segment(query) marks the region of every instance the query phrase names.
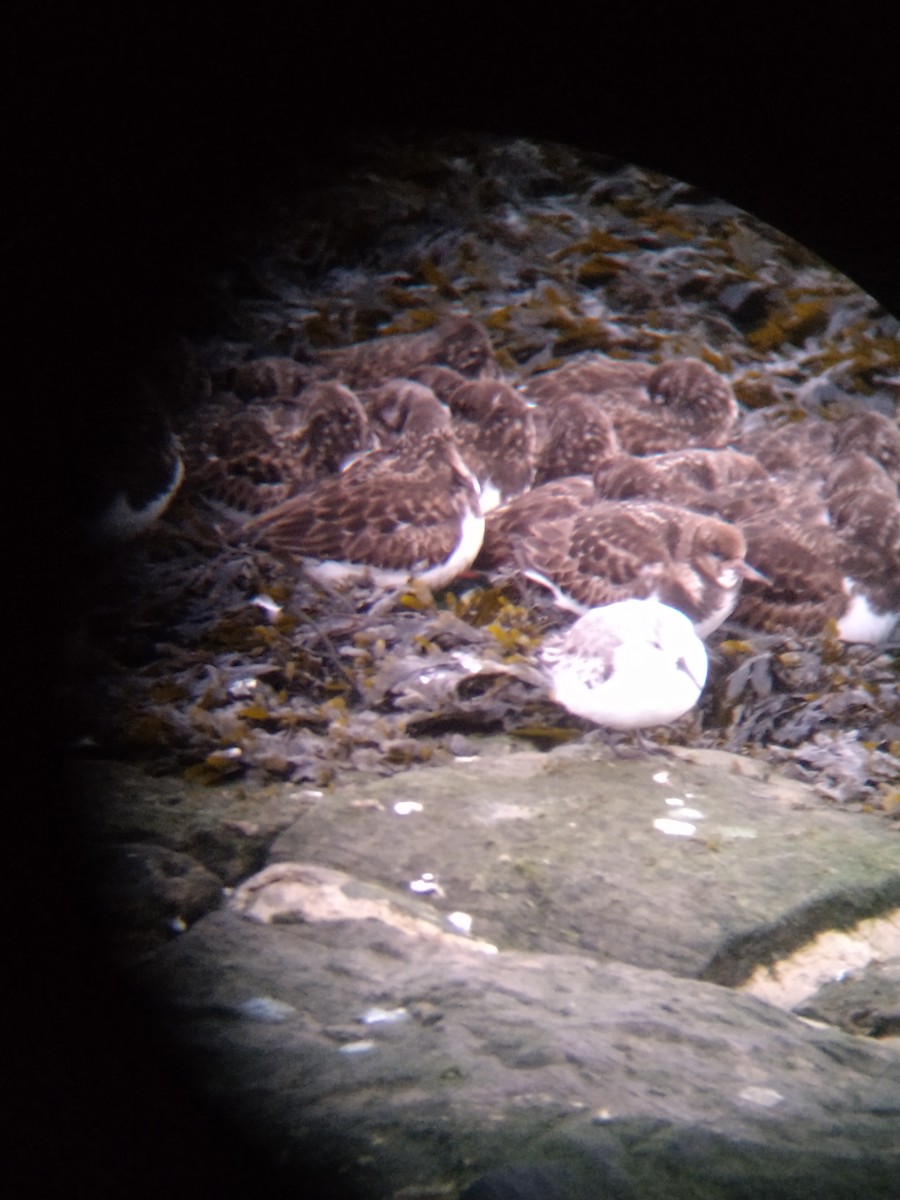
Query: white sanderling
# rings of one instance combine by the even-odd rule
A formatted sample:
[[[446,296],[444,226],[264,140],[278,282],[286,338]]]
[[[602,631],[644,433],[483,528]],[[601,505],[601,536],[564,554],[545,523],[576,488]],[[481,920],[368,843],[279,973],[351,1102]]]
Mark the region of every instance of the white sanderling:
[[[590,610],[562,634],[547,639],[541,651],[541,664],[548,677],[552,697],[568,711],[600,725],[620,730],[629,730],[672,722],[696,704],[706,679],[708,662],[705,648],[686,615],[653,599],[631,599]]]

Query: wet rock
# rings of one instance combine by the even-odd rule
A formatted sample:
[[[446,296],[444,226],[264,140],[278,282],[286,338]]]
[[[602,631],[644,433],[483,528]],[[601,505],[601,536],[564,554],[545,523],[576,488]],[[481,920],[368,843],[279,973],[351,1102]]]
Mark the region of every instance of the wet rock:
[[[153,843],[190,854],[218,877],[222,885],[231,886],[263,866],[268,846],[279,831],[287,826],[305,806],[316,802],[321,793],[294,787],[246,787],[240,782],[228,781],[213,785],[168,775],[156,776],[128,763],[84,760],[71,768],[71,787],[82,812],[85,831],[92,843],[133,841]]]
[[[355,777],[301,802],[291,784],[267,786],[258,797],[234,783],[197,791],[107,763],[101,775],[119,799],[110,808],[110,829],[123,829],[129,804],[133,829],[150,839],[172,813],[170,838],[183,844],[226,820],[270,816],[267,865],[227,893],[226,901],[131,970],[209,1106],[290,1189],[311,1176],[360,1198],[427,1197],[731,1197],[737,1179],[745,1196],[893,1198],[900,1165],[900,1040],[894,1035],[896,974],[888,952],[897,926],[899,856],[877,815],[823,811],[807,786],[752,760],[709,750],[624,758],[591,741],[540,755],[499,737],[471,740],[478,757],[394,776]],[[852,980],[825,986],[806,963],[797,996],[790,963],[843,925],[844,966],[858,953]],[[783,1009],[747,991],[760,980],[783,984]]]
[[[590,1192],[585,1191],[585,1180],[580,1185],[575,1170],[567,1164],[540,1162],[528,1163],[515,1163],[488,1172],[465,1189],[460,1200],[569,1200],[582,1194],[598,1197],[627,1195],[620,1185],[599,1180],[597,1172],[589,1184]]]
[[[304,1169],[339,1172],[347,1195],[376,1198],[448,1184],[460,1189],[509,1162],[552,1161],[562,1180],[575,1179],[571,1196],[594,1195],[580,1179],[610,1180],[611,1195],[726,1196],[737,1171],[752,1195],[789,1196],[855,1194],[888,1198],[900,1164],[896,1135],[900,1120],[895,1081],[900,1062],[898,1046],[818,1027],[725,987],[619,963],[600,963],[583,954],[506,951],[488,955],[459,935],[428,936],[413,924],[332,913],[286,923],[253,921],[231,908],[209,915],[144,967],[140,977],[217,1105],[288,1178]],[[482,1180],[473,1196],[541,1194],[507,1189],[544,1178],[537,1168]],[[349,904],[367,888],[347,877],[342,885]],[[423,929],[433,924],[426,901],[403,901],[419,911]],[[274,1003],[284,1019],[263,1019]],[[695,1190],[698,1177],[710,1181],[706,1193]],[[421,1020],[421,1005],[441,1019]]]
[[[506,741],[488,738],[478,756],[448,766],[413,770],[389,779],[354,779],[330,793],[327,802],[308,809],[272,843],[271,862],[309,859],[402,892],[431,875],[430,904],[440,913],[462,910],[472,916],[474,933],[508,949],[585,951],[597,957],[735,985],[799,947],[823,929],[849,927],[864,918],[900,907],[900,853],[876,816],[812,810],[806,786],[767,769],[763,763],[717,751],[680,751],[674,759],[614,757],[604,748],[570,747],[544,754],[509,750]],[[422,808],[400,817],[393,805],[406,800]]]
[[[797,1010],[800,1015],[838,1026],[848,1032],[873,1037],[900,1037],[900,958],[892,958],[885,961],[872,963],[864,969],[849,973],[844,977],[828,982],[807,1001],[798,1006]]]
[[[181,933],[203,915],[219,905],[222,894],[221,880],[189,855],[160,846],[143,843],[107,845],[98,849],[93,858],[97,881],[112,939],[120,956],[125,959],[137,959],[153,951]]]

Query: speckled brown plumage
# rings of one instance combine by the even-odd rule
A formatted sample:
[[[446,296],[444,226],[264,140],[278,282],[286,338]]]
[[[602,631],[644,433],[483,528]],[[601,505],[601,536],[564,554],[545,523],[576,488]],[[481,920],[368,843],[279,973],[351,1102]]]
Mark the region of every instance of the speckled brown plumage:
[[[582,354],[570,358],[561,367],[533,376],[525,386],[525,392],[538,405],[552,405],[559,396],[572,394],[597,395],[608,392],[623,394],[630,389],[637,394],[643,391],[654,370],[653,365],[637,360],[622,360],[609,358],[601,354]]]
[[[728,382],[696,358],[673,360],[653,367],[646,363],[624,362],[594,356],[580,359],[529,381],[525,388],[528,398],[541,406],[552,407],[560,397],[580,393],[596,397],[609,417],[621,447],[629,453],[643,455],[689,446],[717,448],[725,446],[734,432],[738,418],[737,402]]]
[[[368,418],[358,398],[347,388],[335,383],[314,383],[305,389],[300,398],[302,406],[302,423],[286,448],[291,457],[294,476],[301,483],[339,473],[350,456],[373,448],[373,443]]]
[[[367,416],[355,395],[342,385],[327,382],[310,384],[297,399],[283,404],[243,406],[223,399],[215,420],[205,412],[203,426],[189,437],[188,479],[190,488],[236,516],[258,514],[275,506],[314,481],[337,473],[351,456],[371,448],[372,442]]]
[[[597,496],[590,477],[584,475],[552,480],[536,487],[487,515],[484,540],[475,565],[485,571],[516,567],[516,545],[549,519],[560,520],[571,518],[596,503]]]
[[[733,494],[722,494],[719,506],[742,529],[748,541],[748,559],[766,578],[746,583],[734,617],[756,627],[771,630],[792,629],[803,635],[819,635],[831,619],[837,622],[838,634],[847,641],[879,642],[889,635],[900,608],[900,507],[892,480],[874,460],[859,451],[809,465],[810,469],[746,486]]]
[[[823,480],[823,491],[830,519],[837,530],[855,540],[863,542],[885,553],[895,550],[900,542],[900,500],[893,482],[887,471],[865,453],[853,451],[840,455],[828,469]]]
[[[747,540],[746,561],[765,578],[746,580],[735,610],[734,618],[759,629],[792,630],[804,635],[821,633],[829,619],[837,621],[840,635],[851,641],[879,640],[889,632],[892,614],[900,609],[900,510],[895,489],[885,470],[860,451],[842,455],[833,460],[813,460],[806,471],[771,475],[755,459],[732,450],[714,451],[691,450],[643,458],[620,456],[598,467],[593,480],[599,494],[618,499],[645,499],[680,504],[718,516],[740,528]]]
[[[451,413],[455,437],[462,456],[478,480],[482,491],[483,508],[492,507],[524,492],[532,483],[534,468],[535,434],[531,412],[522,396],[508,384],[498,380],[484,379],[464,381],[449,393],[447,401]]]
[[[821,487],[821,481],[809,481],[794,477],[769,477],[762,479],[749,479],[742,483],[722,488],[708,499],[704,510],[714,512],[731,522],[740,526],[746,520],[770,513],[780,515],[797,524],[806,526],[827,525],[830,520]]]
[[[202,439],[188,438],[186,491],[198,494],[214,504],[237,515],[258,513],[286,498],[290,486],[285,477],[284,466],[274,448],[271,434],[260,417],[242,411],[218,417],[204,426]]]
[[[437,399],[432,389],[426,384],[405,378],[396,378],[361,393],[366,412],[373,432],[381,447],[390,448],[396,444],[406,423],[411,405],[421,401],[429,403]]]
[[[311,369],[312,377],[336,379],[355,389],[374,388],[394,378],[408,378],[416,368],[429,364],[446,365],[467,378],[495,375],[497,371],[490,339],[482,326],[468,316],[452,316],[425,332],[379,338],[338,349],[321,351]]]
[[[335,582],[369,575],[374,581],[398,585],[410,578],[421,578],[434,586],[443,585],[472,562],[484,532],[476,485],[456,449],[446,410],[432,397],[415,397],[410,403],[402,436],[393,450],[376,450],[354,461],[340,475],[317,484],[245,525],[242,535],[273,550],[302,560],[310,574]]]
[[[711,513],[721,512],[720,501],[723,496],[730,497],[748,484],[769,480],[768,472],[752,457],[727,448],[719,450],[692,448],[641,457],[623,454],[611,456],[598,464],[593,474],[595,488],[599,496],[611,499],[643,499],[675,504]]]
[[[746,517],[740,524],[747,542],[747,558],[766,579],[744,583],[733,614],[734,619],[753,628],[768,631],[792,629],[803,636],[822,634],[829,619],[837,620],[846,608],[847,598],[843,588],[843,575],[838,562],[840,547],[837,538],[827,526],[805,524],[780,517],[773,511]]]
[[[429,366],[416,372],[416,379],[393,379],[364,394],[366,405],[373,427],[384,445],[393,445],[404,420],[404,414],[412,397],[432,396],[444,403],[451,415],[455,440],[462,457],[477,479],[482,492],[482,508],[491,507],[525,491],[532,483],[535,435],[531,411],[522,396],[511,386],[498,379],[471,380],[448,368]]]
[[[550,480],[580,474],[591,474],[597,465],[619,451],[619,443],[610,417],[596,398],[578,393],[558,396],[546,410],[537,409],[543,415],[541,440],[535,462],[535,484],[539,485]]]
[[[828,472],[824,484],[825,497],[831,523],[841,542],[840,566],[845,578],[854,580],[851,585],[844,584],[850,595],[864,596],[873,613],[885,616],[884,637],[890,632],[890,618],[900,614],[900,503],[889,474],[872,459],[859,451],[841,456]]]
[[[771,472],[807,472],[817,466],[823,474],[829,463],[846,454],[861,452],[880,465],[896,484],[900,479],[900,430],[896,421],[876,411],[862,410],[840,419],[826,419],[812,415],[786,424],[760,423],[747,425],[734,440],[735,446],[755,456]]]
[[[484,545],[476,565],[493,569],[504,568],[522,571],[549,583],[559,604],[579,611],[630,597],[654,597],[686,613],[702,635],[717,627],[732,609],[744,571],[745,540],[739,530],[717,519],[671,505],[629,502],[588,501],[582,487],[562,491],[557,484],[555,491],[553,482],[487,516]]]
[[[450,396],[459,386],[467,381],[467,377],[459,372],[447,366],[431,363],[427,363],[414,369],[411,373],[411,378],[417,382],[427,385],[443,403],[448,404]]]

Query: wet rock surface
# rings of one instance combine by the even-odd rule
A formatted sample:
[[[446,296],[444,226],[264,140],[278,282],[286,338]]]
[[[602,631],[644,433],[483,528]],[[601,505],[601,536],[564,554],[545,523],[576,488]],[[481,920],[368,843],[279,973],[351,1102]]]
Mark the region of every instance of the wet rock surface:
[[[204,802],[207,832],[203,871],[233,878],[233,855],[217,837],[222,825],[266,829],[263,870],[209,897],[208,912],[162,948],[149,944],[142,960],[126,945],[131,970],[203,1097],[289,1189],[306,1179],[357,1197],[420,1196],[728,1196],[736,1178],[747,1196],[893,1196],[900,1161],[899,1051],[894,1029],[900,956],[900,861],[878,815],[822,811],[808,786],[745,759],[712,750],[627,758],[591,744],[540,753],[484,738],[478,758],[390,777],[353,778],[319,795],[281,784],[258,795],[236,783],[207,787],[145,777],[131,765],[95,764],[84,775],[112,795],[106,836],[120,836],[130,806],[132,831],[157,837],[160,806],[189,813]],[[739,989],[757,968],[776,978],[790,971],[789,953],[834,926],[852,932],[868,925],[881,929],[876,962],[796,1004],[814,1023]],[[170,841],[197,846],[195,819],[173,820]]]
[[[893,839],[885,839],[878,819],[860,821],[848,854],[846,818],[840,814],[804,812],[805,788],[731,755],[714,751],[684,751],[670,763],[659,758],[622,759],[603,751],[507,752],[488,739],[488,752],[451,767],[416,770],[388,780],[352,781],[325,804],[308,809],[272,846],[273,861],[309,859],[393,886],[430,889],[434,907],[445,912],[462,909],[474,916],[475,929],[506,948],[546,951],[566,946],[604,958],[737,984],[760,962],[783,956],[820,929],[846,925],[900,902],[900,865]],[[399,817],[395,805],[411,802],[423,808]]]
[[[636,1129],[667,1131],[671,1141],[725,1146],[733,1157],[748,1144],[789,1161],[824,1157],[814,1144],[828,1131],[827,1167],[820,1161],[814,1173],[820,1183],[865,1147],[873,1182],[896,1165],[896,1048],[810,1027],[749,996],[620,964],[599,964],[579,955],[505,952],[495,956],[410,935],[376,921],[264,926],[224,912],[207,918],[153,966],[149,982],[162,988],[194,1064],[236,1120],[245,1122],[271,1156],[299,1172],[318,1161],[355,1186],[359,1195],[391,1195],[402,1188],[460,1184],[509,1159],[558,1157],[574,1166],[583,1155],[599,1164],[621,1155]]]
[[[798,1005],[798,1011],[802,1015],[839,1026],[849,1032],[877,1037],[900,1036],[900,959],[893,957],[883,961],[875,961],[863,970],[824,984],[809,1000]]]

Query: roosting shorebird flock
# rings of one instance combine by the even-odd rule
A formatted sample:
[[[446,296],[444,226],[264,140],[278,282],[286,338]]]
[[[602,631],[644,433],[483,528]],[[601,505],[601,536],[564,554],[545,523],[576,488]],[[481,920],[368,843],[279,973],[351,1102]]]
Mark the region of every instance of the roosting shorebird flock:
[[[527,580],[577,620],[538,656],[552,695],[569,710],[603,725],[625,728],[672,721],[697,701],[707,672],[703,640],[728,618],[752,630],[817,635],[830,626],[846,642],[878,643],[890,636],[900,613],[900,428],[887,415],[862,407],[833,420],[818,417],[782,424],[743,414],[727,379],[695,357],[651,363],[584,352],[515,384],[498,367],[486,329],[462,314],[421,333],[380,338],[321,353],[311,364],[272,358],[243,363],[220,381],[215,410],[183,436],[185,487],[228,519],[231,542],[272,551],[327,588],[368,582],[378,590],[417,583],[441,590],[473,572],[494,582]]]

